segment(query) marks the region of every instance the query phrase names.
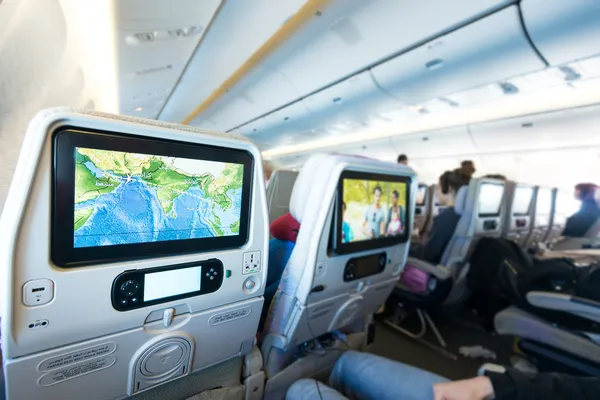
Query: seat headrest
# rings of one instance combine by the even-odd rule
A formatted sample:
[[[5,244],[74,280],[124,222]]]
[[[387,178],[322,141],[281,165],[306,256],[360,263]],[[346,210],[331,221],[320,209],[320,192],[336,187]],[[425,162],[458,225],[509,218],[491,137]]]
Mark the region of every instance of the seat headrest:
[[[318,154],[309,158],[301,170],[297,178],[292,191],[290,202],[290,212],[294,219],[300,223],[302,222],[310,191],[313,185],[313,182],[315,171],[319,168],[320,164],[329,156],[326,154]]]
[[[460,188],[457,193],[455,200],[454,209],[457,214],[462,216],[463,213],[466,207],[467,198],[469,186],[465,185]]]

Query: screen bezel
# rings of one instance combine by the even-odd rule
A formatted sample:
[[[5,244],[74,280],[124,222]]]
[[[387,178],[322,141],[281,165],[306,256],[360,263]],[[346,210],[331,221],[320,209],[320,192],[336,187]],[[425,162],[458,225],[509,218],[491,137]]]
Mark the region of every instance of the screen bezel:
[[[411,203],[411,187],[412,181],[410,177],[403,176],[354,171],[344,171],[340,176],[338,183],[337,195],[335,209],[335,224],[333,246],[333,251],[338,254],[346,254],[382,248],[392,246],[401,243],[406,243],[409,238],[409,229],[405,228],[412,226]],[[343,191],[344,179],[377,181],[395,183],[404,183],[406,186],[406,205],[405,213],[406,217],[404,233],[396,236],[349,243],[342,243],[342,226],[343,220],[342,215]]]
[[[523,189],[527,189],[529,190],[531,195],[530,195],[528,207],[526,212],[512,212],[513,217],[514,216],[529,216],[531,211],[531,208],[533,203],[535,192],[535,188],[530,186],[521,185],[517,185],[514,190],[513,199],[513,208],[514,206],[514,199],[516,198],[517,192],[519,188]]]
[[[481,192],[481,188],[485,185],[493,185],[502,187],[502,194],[500,202],[497,211],[494,213],[483,213],[479,212],[479,207],[478,210],[478,217],[486,218],[495,217],[499,217],[501,213],[502,209],[502,204],[504,200],[504,196],[506,188],[505,184],[501,183],[491,182],[482,182],[479,191],[480,194]],[[478,208],[479,206],[480,200],[479,198],[478,201]]]
[[[128,134],[70,127],[62,127],[53,135],[53,160],[51,260],[60,267],[69,268],[92,264],[99,264],[133,259],[159,257],[196,252],[204,252],[241,247],[248,242],[254,161],[252,154],[245,150],[137,136]],[[74,243],[74,231],[75,149],[77,147],[185,158],[222,162],[237,163],[244,165],[239,235],[228,236],[177,240],[75,248]]]

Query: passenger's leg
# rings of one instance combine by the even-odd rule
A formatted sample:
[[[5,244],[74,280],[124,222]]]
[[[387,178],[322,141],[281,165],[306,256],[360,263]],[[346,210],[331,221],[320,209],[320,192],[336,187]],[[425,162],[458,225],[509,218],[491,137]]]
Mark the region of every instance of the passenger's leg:
[[[293,384],[288,390],[286,394],[286,400],[310,400],[314,399],[325,400],[346,400],[348,399],[330,387],[322,383],[312,379],[301,379]]]
[[[336,364],[330,378],[330,385],[350,398],[360,400],[433,400],[433,384],[447,381],[447,379],[417,368],[371,354],[349,351],[342,355]]]

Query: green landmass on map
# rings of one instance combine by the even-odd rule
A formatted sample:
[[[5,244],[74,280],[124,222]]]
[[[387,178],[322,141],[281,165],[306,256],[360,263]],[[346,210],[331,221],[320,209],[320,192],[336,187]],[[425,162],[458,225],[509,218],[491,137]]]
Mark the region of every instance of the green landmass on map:
[[[232,206],[232,202],[227,193],[230,190],[238,189],[242,187],[243,177],[243,165],[233,164],[229,164],[223,171],[222,175],[211,184],[208,185],[208,190],[204,193],[213,198],[213,201],[219,205],[223,210],[227,210]]]
[[[208,220],[209,223],[218,236],[223,236],[224,233],[223,232],[220,226],[218,225],[214,222],[210,220]]]
[[[196,177],[183,174],[171,168],[161,160],[153,157],[142,169],[141,174],[141,179],[145,182],[150,185],[156,186],[157,190],[157,196],[162,209],[167,214],[174,218],[176,217],[173,210],[173,204],[175,199],[194,186],[202,187],[203,183],[210,178],[210,174],[205,174],[199,177]]]
[[[239,233],[240,225],[240,221],[238,220],[236,221],[230,225],[230,228],[233,233]]]
[[[95,208],[91,207],[86,207],[79,209],[75,210],[74,227],[74,231],[78,230],[81,226],[83,226],[92,214]]]
[[[97,178],[84,164],[91,160],[87,157],[78,153],[77,152],[75,178],[76,176],[75,187],[75,203],[78,203],[93,199],[101,195],[111,193],[120,183],[120,181],[109,176],[106,176],[102,178]]]

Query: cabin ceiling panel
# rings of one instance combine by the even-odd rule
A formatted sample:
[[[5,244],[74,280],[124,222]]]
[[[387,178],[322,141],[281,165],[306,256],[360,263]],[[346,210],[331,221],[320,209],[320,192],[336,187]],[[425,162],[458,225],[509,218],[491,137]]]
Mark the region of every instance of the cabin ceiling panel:
[[[521,27],[517,6],[512,6],[430,42],[377,66],[372,69],[373,76],[380,86],[404,103],[413,104],[498,81],[529,72],[544,69],[545,65],[532,49]]]
[[[284,1],[262,0],[250,1],[228,1],[224,2],[210,28],[190,60],[189,64],[160,115],[158,119],[168,121],[181,122],[200,102],[206,98],[230,76],[270,37],[279,29],[282,24],[304,4],[304,0],[288,0]]]
[[[534,44],[551,65],[558,65],[600,54],[600,2],[592,0],[522,0],[521,7],[525,26]]]

